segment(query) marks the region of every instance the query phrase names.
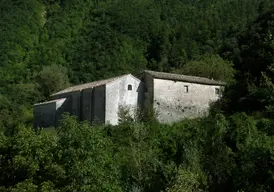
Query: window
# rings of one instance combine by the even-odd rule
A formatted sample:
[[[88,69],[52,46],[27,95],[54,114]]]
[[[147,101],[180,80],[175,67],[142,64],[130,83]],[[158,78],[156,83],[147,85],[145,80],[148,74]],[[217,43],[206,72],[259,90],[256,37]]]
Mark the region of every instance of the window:
[[[133,85],[129,84],[127,89],[130,90],[132,90],[132,86]]]
[[[215,94],[219,95],[220,93],[220,89],[219,88],[215,88]]]
[[[188,93],[189,89],[188,91],[188,86],[184,86],[184,92],[187,93]]]

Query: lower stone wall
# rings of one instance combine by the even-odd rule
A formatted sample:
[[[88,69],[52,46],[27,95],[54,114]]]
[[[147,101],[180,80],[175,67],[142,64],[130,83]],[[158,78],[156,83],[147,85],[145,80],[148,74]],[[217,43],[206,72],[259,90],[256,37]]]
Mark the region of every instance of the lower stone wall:
[[[154,79],[154,91],[153,106],[155,110],[158,120],[162,123],[172,123],[181,120],[185,118],[193,118],[202,116],[207,115],[211,102],[214,102],[218,100],[220,95],[216,94],[215,89],[220,89],[220,86],[205,85],[192,83],[175,81],[169,80],[158,79]]]

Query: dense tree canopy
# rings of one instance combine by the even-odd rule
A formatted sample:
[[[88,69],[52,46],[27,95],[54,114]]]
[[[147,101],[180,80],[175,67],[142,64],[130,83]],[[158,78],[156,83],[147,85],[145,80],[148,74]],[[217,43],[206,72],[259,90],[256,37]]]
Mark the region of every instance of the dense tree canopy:
[[[116,191],[212,191],[268,191],[273,188],[273,159],[274,155],[273,148],[273,133],[265,132],[274,124],[265,119],[257,120],[241,112],[228,117],[221,114],[215,114],[203,119],[187,120],[183,122],[170,125],[150,124],[126,122],[117,126],[94,126],[76,121],[76,119],[66,116],[60,126],[54,131],[49,130],[34,132],[30,127],[18,127],[12,136],[0,135],[0,165],[1,176],[0,189],[7,192],[20,191]]]
[[[265,112],[265,107],[273,104],[273,80],[274,44],[274,40],[272,36],[274,33],[274,13],[272,8],[270,11],[261,14],[255,21],[251,23],[243,33],[227,39],[222,48],[221,53],[224,58],[233,61],[235,68],[237,71],[236,79],[238,83],[231,94],[230,97],[232,103],[236,104],[234,110],[257,111]]]
[[[37,75],[50,66],[59,65],[67,68],[68,81],[73,84],[91,81],[140,70],[145,68],[163,71],[171,71],[183,69],[185,64],[192,65],[204,59],[203,55],[216,55],[224,45],[232,47],[236,55],[239,48],[235,47],[238,41],[232,38],[235,34],[243,32],[246,26],[255,19],[259,14],[264,13],[273,2],[269,0],[245,0],[241,1],[235,0],[230,1],[222,0],[189,1],[181,0],[132,0],[128,1],[124,0],[89,1],[55,0],[48,1],[32,0],[17,0],[12,2],[5,0],[0,3],[1,12],[0,53],[0,86],[1,100],[0,113],[4,113],[0,119],[4,125],[10,126],[10,120],[5,114],[14,115],[13,122],[26,122],[21,117],[29,113],[33,103],[44,99],[56,89],[42,86]],[[224,76],[232,76],[227,71],[220,70],[226,73],[212,76],[225,80]],[[18,95],[13,93],[24,91],[24,96],[18,101]],[[14,109],[15,105],[25,106],[21,109]],[[193,73],[208,75],[209,67],[206,72]],[[269,19],[266,14],[264,20]],[[62,76],[55,79],[64,79]],[[259,72],[255,68],[251,70]],[[256,46],[251,48],[256,50]],[[216,56],[208,57],[217,58]],[[194,71],[190,70],[190,74]]]
[[[274,10],[272,0],[108,0],[101,1],[85,0],[1,0],[0,5],[0,138],[0,191],[8,192],[83,191],[167,191],[171,192],[186,191],[270,191],[274,188],[273,146],[274,91]],[[72,84],[82,83],[146,69],[202,76],[228,82],[222,101],[213,107],[209,117],[183,121],[170,125],[158,124],[152,116],[145,122],[133,122],[125,115],[118,126],[100,126],[78,121],[73,117],[65,116],[58,129],[32,130],[33,119],[32,104],[47,99],[50,94]]]
[[[234,81],[234,77],[235,71],[231,62],[223,60],[219,55],[207,54],[200,56],[199,60],[195,60],[187,62],[182,68],[176,70],[177,73],[179,73],[187,75],[192,75],[210,78],[211,79],[216,79],[227,83],[228,84],[232,84]]]

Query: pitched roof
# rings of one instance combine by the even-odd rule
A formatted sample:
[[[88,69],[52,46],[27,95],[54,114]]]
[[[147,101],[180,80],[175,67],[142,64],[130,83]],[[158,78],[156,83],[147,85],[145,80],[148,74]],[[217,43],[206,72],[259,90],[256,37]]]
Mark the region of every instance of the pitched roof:
[[[46,105],[47,104],[54,103],[60,101],[65,101],[66,99],[67,98],[62,98],[60,99],[56,99],[44,102],[42,102],[34,104],[34,106]]]
[[[123,75],[107,79],[96,81],[88,83],[78,85],[70,87],[67,88],[51,95],[52,96],[54,96],[62,94],[76,91],[80,91],[85,89],[92,88],[99,86],[104,85],[118,79],[127,75],[129,75],[127,74],[125,75]]]
[[[203,77],[192,76],[177,74],[171,73],[159,72],[147,70],[144,70],[143,73],[146,73],[150,75],[155,78],[171,80],[179,81],[183,81],[193,83],[205,84],[210,85],[226,85],[226,83]]]

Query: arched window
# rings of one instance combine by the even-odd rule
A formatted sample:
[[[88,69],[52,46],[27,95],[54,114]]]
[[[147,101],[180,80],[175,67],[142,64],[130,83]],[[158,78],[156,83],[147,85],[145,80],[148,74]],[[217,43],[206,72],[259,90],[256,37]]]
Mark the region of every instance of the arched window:
[[[128,88],[126,89],[131,90],[132,90],[132,85],[130,84],[128,84]]]

